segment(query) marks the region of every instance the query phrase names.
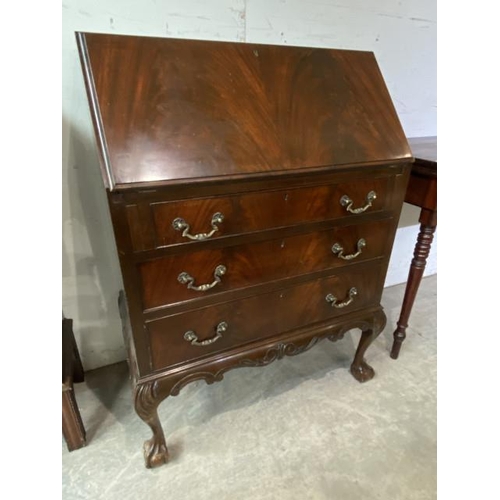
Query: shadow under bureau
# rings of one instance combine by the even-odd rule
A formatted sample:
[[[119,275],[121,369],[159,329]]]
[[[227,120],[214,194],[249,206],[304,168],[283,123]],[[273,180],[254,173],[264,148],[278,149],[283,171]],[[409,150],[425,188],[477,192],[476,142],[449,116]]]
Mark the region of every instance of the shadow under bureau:
[[[380,302],[386,271],[413,158],[373,54],[368,52],[79,33],[77,39],[124,283],[120,302],[137,414],[150,426],[153,434],[144,449],[147,468],[167,462],[168,452],[156,407],[193,380],[220,381],[227,370],[237,367],[264,366],[286,355],[297,355],[324,339],[339,340],[349,329],[360,328],[362,332],[350,371],[360,383],[373,378],[374,372],[364,359],[365,352],[386,324]]]

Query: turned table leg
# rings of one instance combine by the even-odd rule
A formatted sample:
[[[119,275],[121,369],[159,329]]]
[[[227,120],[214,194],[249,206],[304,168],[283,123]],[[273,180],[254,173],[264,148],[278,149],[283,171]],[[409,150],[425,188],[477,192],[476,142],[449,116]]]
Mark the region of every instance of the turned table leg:
[[[406,337],[406,330],[411,311],[425,268],[427,259],[430,251],[434,233],[437,225],[437,212],[425,209],[422,209],[419,221],[421,223],[420,230],[414,252],[414,254],[409,273],[402,307],[396,330],[393,335],[394,339],[390,357],[397,360],[403,342]]]
[[[136,388],[135,397],[135,404],[136,412],[143,421],[148,424],[151,429],[153,434],[151,438],[144,443],[144,454],[145,464],[147,468],[154,468],[168,462],[168,452],[162,427],[158,415],[157,410],[162,398],[158,395],[157,386],[155,382],[141,384]]]

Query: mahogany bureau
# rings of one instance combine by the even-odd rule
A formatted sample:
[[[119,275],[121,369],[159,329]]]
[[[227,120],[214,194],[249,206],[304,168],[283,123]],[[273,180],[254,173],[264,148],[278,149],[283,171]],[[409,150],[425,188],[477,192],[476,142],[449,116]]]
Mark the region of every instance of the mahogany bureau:
[[[193,380],[220,381],[227,370],[237,367],[263,366],[286,355],[298,355],[323,339],[338,340],[350,329],[360,328],[362,332],[350,371],[360,383],[373,378],[374,372],[364,359],[366,350],[383,328],[386,320],[380,302],[386,271],[413,157],[373,54],[369,52],[80,33],[76,34],[124,283],[120,304],[132,378],[136,411],[153,432],[144,449],[147,468],[167,462],[168,452],[156,407]]]

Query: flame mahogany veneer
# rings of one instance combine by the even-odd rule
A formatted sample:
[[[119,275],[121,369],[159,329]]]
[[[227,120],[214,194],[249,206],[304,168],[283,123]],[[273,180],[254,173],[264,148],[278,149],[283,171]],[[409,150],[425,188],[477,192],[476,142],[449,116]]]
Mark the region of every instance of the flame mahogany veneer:
[[[365,352],[384,327],[386,321],[380,302],[386,271],[413,157],[372,52],[78,33],[77,40],[124,283],[119,302],[132,377],[136,412],[152,429],[152,438],[144,444],[146,467],[164,464],[169,456],[157,409],[162,400],[177,393],[189,382],[203,378],[208,384],[221,380],[227,370],[238,367],[263,366],[286,355],[297,355],[324,339],[339,340],[349,329],[360,328],[362,332],[350,371],[360,383],[373,378],[374,372],[364,359]]]

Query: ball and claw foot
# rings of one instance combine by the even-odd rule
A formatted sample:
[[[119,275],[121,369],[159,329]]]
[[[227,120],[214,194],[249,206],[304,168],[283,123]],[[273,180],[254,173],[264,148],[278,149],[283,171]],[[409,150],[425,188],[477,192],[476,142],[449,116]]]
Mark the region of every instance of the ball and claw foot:
[[[168,462],[168,450],[165,444],[156,442],[154,438],[144,441],[144,447],[143,449],[146,468],[153,468],[158,467]]]
[[[375,373],[374,369],[363,360],[359,365],[352,364],[350,368],[351,373],[358,382],[362,383],[370,380],[374,377]]]

